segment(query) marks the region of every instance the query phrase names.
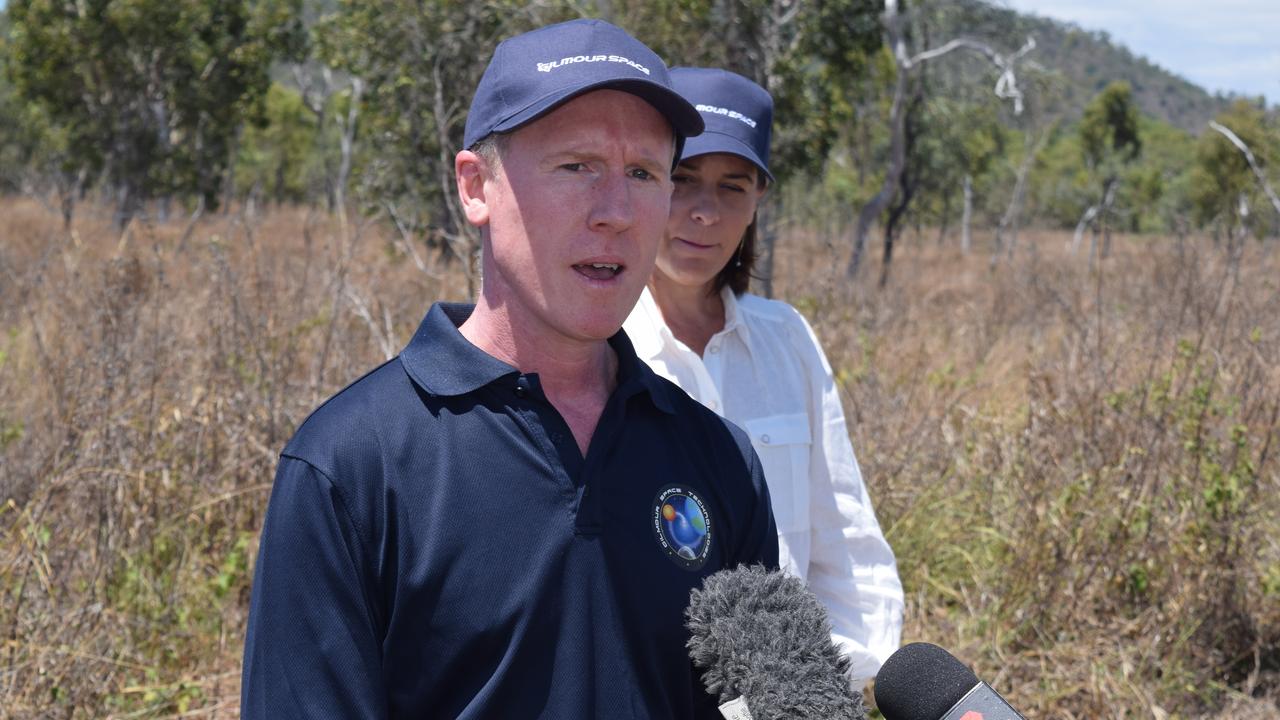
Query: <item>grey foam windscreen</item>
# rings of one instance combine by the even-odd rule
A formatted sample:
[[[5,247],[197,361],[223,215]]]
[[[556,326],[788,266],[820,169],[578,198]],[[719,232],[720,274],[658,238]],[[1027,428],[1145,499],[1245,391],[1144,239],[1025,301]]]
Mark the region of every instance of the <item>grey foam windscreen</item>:
[[[755,566],[723,570],[706,577],[702,589],[693,591],[685,621],[692,634],[688,643],[693,663],[703,670],[703,681],[709,693],[725,702],[741,697],[746,701],[753,720],[865,720],[865,711],[860,694],[853,693],[847,673],[849,663],[832,642],[827,612],[802,581],[788,574]]]

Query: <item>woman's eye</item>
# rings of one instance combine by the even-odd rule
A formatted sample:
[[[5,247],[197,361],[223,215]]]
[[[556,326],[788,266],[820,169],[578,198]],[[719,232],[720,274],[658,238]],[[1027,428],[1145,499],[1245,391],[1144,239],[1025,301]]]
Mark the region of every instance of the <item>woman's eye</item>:
[[[745,189],[740,186],[732,184],[724,184],[720,186],[726,190],[737,193],[745,193]]]
[[[682,174],[674,174],[671,179],[673,183],[678,184],[683,184],[687,183],[692,182],[692,178],[690,176]]]

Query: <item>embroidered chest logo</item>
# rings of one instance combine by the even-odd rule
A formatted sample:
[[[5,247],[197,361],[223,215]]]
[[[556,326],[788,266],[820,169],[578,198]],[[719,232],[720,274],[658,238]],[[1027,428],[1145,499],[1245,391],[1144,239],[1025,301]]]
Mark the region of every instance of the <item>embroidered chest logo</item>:
[[[700,569],[709,555],[713,540],[713,521],[706,504],[692,489],[678,485],[668,485],[659,492],[653,503],[652,522],[657,541],[671,559],[683,568],[691,571]]]

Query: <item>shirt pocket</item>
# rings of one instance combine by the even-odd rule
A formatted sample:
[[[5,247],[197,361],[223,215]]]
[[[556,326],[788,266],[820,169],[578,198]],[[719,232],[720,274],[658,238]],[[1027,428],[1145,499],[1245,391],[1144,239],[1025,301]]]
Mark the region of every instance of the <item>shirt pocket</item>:
[[[808,487],[811,438],[807,413],[768,416],[746,421],[745,426],[755,450],[761,461],[771,498],[774,513],[779,532],[786,533],[806,531],[808,523]]]

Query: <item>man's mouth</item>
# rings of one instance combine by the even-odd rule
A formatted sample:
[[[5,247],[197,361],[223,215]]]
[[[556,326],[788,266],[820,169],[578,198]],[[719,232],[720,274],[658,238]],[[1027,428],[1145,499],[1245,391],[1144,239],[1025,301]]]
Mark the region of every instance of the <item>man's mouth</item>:
[[[615,263],[583,263],[572,266],[577,272],[590,279],[600,281],[611,280],[620,274],[624,269],[622,265]]]

